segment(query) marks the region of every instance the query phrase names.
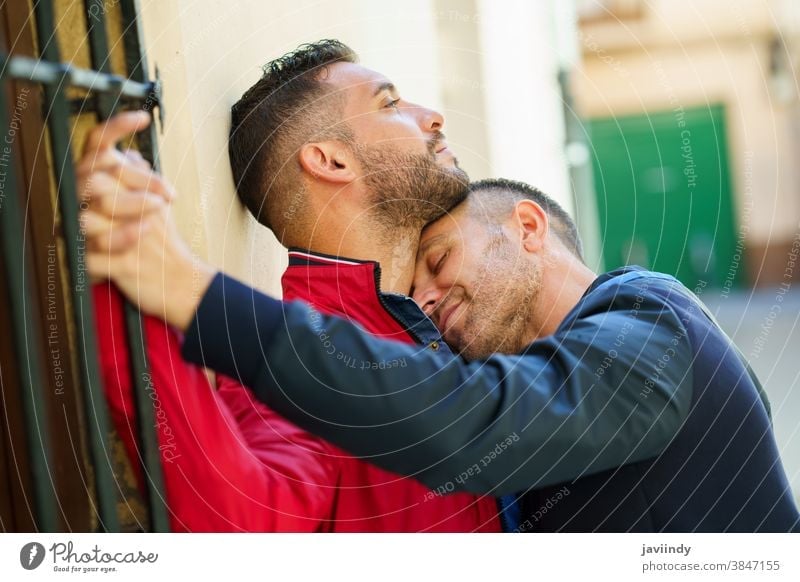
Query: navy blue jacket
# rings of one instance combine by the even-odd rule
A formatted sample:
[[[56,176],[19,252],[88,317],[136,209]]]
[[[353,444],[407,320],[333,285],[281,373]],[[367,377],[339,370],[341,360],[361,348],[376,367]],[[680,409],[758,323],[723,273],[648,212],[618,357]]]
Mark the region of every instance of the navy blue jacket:
[[[797,531],[800,520],[779,456],[763,391],[746,362],[693,294],[671,277],[632,267],[600,276],[552,335],[535,342],[518,355],[494,355],[482,361],[467,362],[449,353],[377,339],[345,320],[325,316],[301,303],[281,303],[219,274],[203,298],[184,342],[184,357],[240,379],[264,403],[306,429],[386,469],[415,477],[440,494],[458,490],[499,495],[518,493],[522,513],[519,531]],[[341,362],[362,362],[355,369]]]

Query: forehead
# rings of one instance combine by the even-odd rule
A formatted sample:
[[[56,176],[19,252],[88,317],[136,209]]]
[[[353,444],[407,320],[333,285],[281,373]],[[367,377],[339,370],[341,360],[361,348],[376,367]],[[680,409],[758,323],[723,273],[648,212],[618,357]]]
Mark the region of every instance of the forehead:
[[[461,203],[454,209],[424,228],[421,235],[419,252],[420,256],[424,255],[427,251],[436,246],[442,242],[451,242],[465,239],[475,226],[471,224],[466,207],[466,203]]]
[[[349,100],[367,101],[373,99],[383,89],[393,89],[394,87],[390,80],[382,74],[367,68],[357,63],[338,62],[328,67],[327,74],[322,80],[331,84],[348,96]]]

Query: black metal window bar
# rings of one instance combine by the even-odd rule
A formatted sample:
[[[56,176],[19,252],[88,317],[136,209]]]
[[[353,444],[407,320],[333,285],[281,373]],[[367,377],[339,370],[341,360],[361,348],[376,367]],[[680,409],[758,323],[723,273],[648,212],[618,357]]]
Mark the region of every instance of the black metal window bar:
[[[161,117],[159,82],[148,80],[137,17],[136,0],[120,0],[127,78],[111,74],[106,23],[107,7],[102,0],[84,0],[92,69],[83,69],[61,62],[56,36],[53,0],[34,0],[33,16],[38,39],[39,59],[0,53],[0,127],[8,133],[10,121],[6,85],[9,80],[19,80],[41,84],[44,96],[42,113],[49,133],[62,236],[66,248],[74,326],[77,339],[80,387],[82,391],[90,458],[93,469],[97,519],[101,531],[120,531],[117,513],[120,491],[110,458],[109,415],[102,388],[97,357],[92,300],[81,253],[83,241],[78,222],[79,207],[70,139],[70,114],[92,110],[101,121],[120,109],[142,107],[152,112],[157,105]],[[17,360],[32,478],[36,529],[56,532],[58,521],[55,494],[50,474],[52,442],[42,404],[42,378],[45,372],[42,344],[43,322],[35,317],[35,283],[31,281],[32,265],[24,233],[25,216],[13,163],[7,163],[3,196],[0,200],[0,242],[12,316],[11,331]],[[137,408],[140,460],[147,485],[149,530],[169,531],[153,404],[146,382],[147,363],[141,318],[137,310],[126,303],[126,325]],[[138,137],[138,146],[144,157],[156,164],[154,127]],[[66,91],[71,86],[88,91],[87,98],[68,100]],[[15,154],[12,146],[5,152],[10,162]]]

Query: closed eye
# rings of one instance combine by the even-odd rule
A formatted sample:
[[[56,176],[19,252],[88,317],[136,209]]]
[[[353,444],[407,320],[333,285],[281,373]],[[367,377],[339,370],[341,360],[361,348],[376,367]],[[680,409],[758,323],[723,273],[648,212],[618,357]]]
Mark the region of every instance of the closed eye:
[[[392,100],[385,106],[388,108],[397,108],[397,106],[400,100],[399,98]]]
[[[438,275],[442,268],[444,264],[445,259],[449,256],[450,251],[446,251],[437,262],[435,266],[433,271],[434,275]]]

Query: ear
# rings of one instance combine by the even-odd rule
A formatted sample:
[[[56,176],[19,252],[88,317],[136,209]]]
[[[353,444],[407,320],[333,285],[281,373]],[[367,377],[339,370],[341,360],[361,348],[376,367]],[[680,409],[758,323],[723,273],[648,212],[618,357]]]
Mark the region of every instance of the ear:
[[[522,244],[525,249],[529,252],[540,252],[546,239],[549,229],[549,223],[547,215],[543,208],[537,203],[531,200],[521,200],[515,206],[513,216],[516,226],[519,230]]]
[[[342,184],[355,181],[354,165],[351,151],[343,142],[335,141],[330,141],[307,143],[300,148],[299,159],[302,169],[314,178],[318,180]]]

